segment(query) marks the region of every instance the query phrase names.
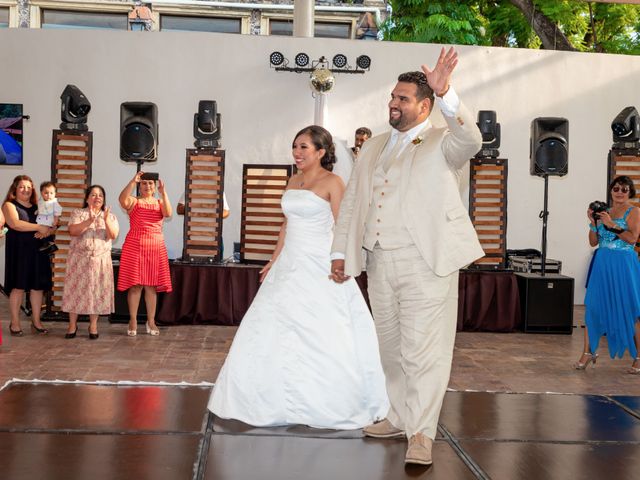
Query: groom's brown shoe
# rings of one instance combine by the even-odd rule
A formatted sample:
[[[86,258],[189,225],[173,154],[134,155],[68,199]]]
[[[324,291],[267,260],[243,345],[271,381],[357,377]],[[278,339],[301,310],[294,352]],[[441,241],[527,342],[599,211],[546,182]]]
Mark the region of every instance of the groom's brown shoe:
[[[376,438],[399,438],[405,436],[405,432],[395,427],[387,418],[383,420],[364,427],[363,432],[365,436]]]
[[[433,440],[419,432],[410,437],[407,451],[405,459],[405,464],[432,465],[432,450]]]

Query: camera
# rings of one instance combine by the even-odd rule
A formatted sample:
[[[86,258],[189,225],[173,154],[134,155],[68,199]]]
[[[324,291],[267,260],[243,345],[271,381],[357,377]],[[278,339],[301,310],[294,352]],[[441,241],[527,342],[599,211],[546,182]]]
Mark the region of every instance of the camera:
[[[142,180],[149,180],[158,181],[159,179],[159,173],[153,172],[144,172],[140,178]]]
[[[605,212],[607,211],[608,207],[607,203],[600,201],[595,200],[597,201],[594,201],[589,204],[589,208],[592,212],[594,218],[598,218],[600,213]]]

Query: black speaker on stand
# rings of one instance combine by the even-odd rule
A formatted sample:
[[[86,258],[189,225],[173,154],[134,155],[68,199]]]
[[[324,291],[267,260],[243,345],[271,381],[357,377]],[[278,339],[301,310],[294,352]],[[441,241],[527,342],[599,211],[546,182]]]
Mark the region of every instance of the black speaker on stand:
[[[569,130],[568,120],[563,118],[547,117],[541,117],[533,120],[531,126],[530,153],[530,174],[544,177],[544,206],[539,215],[543,222],[542,241],[541,275],[545,276],[547,239],[548,203],[548,176],[565,176],[568,172],[568,146]]]
[[[544,205],[539,217],[543,220],[541,258],[541,274],[521,273],[516,274],[519,289],[521,306],[525,332],[564,333],[572,334],[573,328],[573,301],[574,279],[563,275],[546,273],[547,227],[548,213],[548,176],[565,176],[568,172],[568,150],[569,128],[568,122],[565,118],[541,117],[533,120],[531,126],[530,153],[530,174],[544,178]]]
[[[157,107],[154,103],[148,102],[125,102],[121,104],[120,119],[120,158],[127,162],[136,162],[137,166],[137,171],[141,171],[141,165],[146,162],[157,161],[158,132],[159,128],[158,123],[158,112]]]

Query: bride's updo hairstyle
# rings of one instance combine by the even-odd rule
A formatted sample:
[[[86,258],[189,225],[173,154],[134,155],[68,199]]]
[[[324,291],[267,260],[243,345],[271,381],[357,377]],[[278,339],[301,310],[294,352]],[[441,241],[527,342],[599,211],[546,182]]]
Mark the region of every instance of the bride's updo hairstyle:
[[[331,134],[325,128],[315,125],[306,127],[299,131],[294,138],[294,142],[299,137],[304,134],[309,135],[316,149],[324,149],[326,153],[321,159],[321,166],[331,172],[336,161],[335,152],[335,148]]]

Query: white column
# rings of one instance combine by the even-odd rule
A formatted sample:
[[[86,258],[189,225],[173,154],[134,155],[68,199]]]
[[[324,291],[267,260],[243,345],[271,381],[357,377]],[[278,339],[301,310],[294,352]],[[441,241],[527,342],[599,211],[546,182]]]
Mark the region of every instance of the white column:
[[[315,125],[326,127],[328,123],[328,95],[325,93],[316,93],[315,96],[314,121]]]
[[[314,8],[315,0],[294,0],[293,37],[314,37]]]

